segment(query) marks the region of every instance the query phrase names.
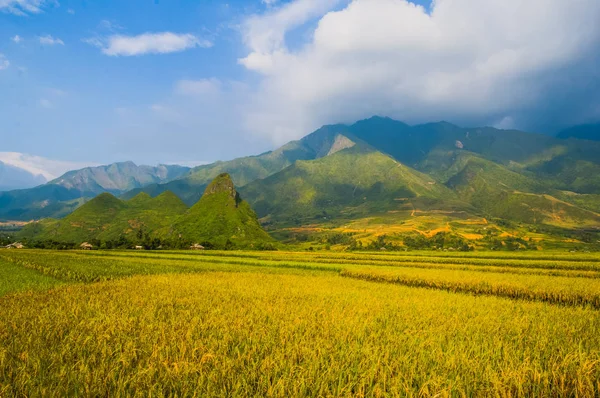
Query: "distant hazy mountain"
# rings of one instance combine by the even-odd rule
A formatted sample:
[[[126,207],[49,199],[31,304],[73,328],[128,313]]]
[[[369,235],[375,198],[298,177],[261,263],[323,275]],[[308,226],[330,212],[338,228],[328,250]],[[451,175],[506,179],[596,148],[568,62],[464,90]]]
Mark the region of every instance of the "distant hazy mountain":
[[[4,163],[0,161],[0,191],[5,191],[9,190],[31,188],[45,183],[48,181],[42,175],[34,174],[27,170]]]
[[[166,182],[183,175],[190,171],[187,167],[161,165],[156,167],[144,166],[138,166],[131,162],[124,162],[105,166],[91,167],[69,172],[58,178],[46,184],[34,188],[0,193],[0,219],[15,220],[27,220],[48,217],[62,217],[68,214],[83,203],[101,193],[106,192],[118,195],[135,188],[141,187],[151,183]]]
[[[560,132],[557,136],[558,138],[563,139],[573,138],[580,139],[596,141],[600,141],[600,122],[595,124],[590,124],[575,126],[564,130]]]
[[[154,183],[168,181],[186,174],[190,169],[186,167],[173,165],[160,165],[156,167],[146,166],[138,166],[132,162],[123,162],[121,163],[116,163],[106,166],[90,167],[79,170],[68,172],[62,176],[50,182],[68,189],[74,189],[84,192],[107,192],[118,193],[130,190]]]

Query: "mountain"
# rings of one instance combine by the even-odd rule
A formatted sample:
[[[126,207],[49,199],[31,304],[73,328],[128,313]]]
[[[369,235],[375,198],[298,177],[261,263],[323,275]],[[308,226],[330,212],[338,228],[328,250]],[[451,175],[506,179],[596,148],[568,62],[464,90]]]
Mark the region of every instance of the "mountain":
[[[378,117],[372,117],[347,127],[349,133],[367,143],[378,150],[388,154],[398,161],[415,168],[422,169],[430,154],[436,151],[461,149],[479,154],[493,161],[503,163],[520,162],[544,150],[553,144],[557,140],[547,136],[513,130],[501,130],[489,127],[464,128],[445,122],[431,123],[413,126],[388,118]]]
[[[112,164],[107,166],[91,167],[69,172],[58,178],[38,187],[29,189],[0,192],[0,220],[28,220],[49,217],[61,218],[70,213],[86,201],[101,193],[106,192],[119,195],[134,188],[157,182],[166,182],[186,174],[190,168],[178,166],[171,166],[161,165],[156,167],[144,166],[137,166],[132,161]]]
[[[20,238],[40,241],[49,240],[79,244],[86,241],[116,242],[120,241],[140,243],[155,239],[174,244],[181,242],[178,247],[194,242],[208,243],[216,247],[248,247],[252,245],[271,242],[272,238],[263,230],[250,206],[240,198],[230,178],[226,173],[217,177],[207,188],[201,200],[190,209],[174,194],[167,191],[154,198],[143,192],[126,201],[119,199],[109,193],[103,193],[89,201],[61,220],[47,219],[28,224],[20,233]]]
[[[253,181],[267,177],[292,165],[297,161],[317,159],[354,144],[350,141],[346,141],[345,136],[338,134],[348,129],[343,125],[334,125],[323,127],[312,134],[298,141],[291,142],[275,150],[256,156],[245,157],[228,161],[220,161],[212,164],[196,167],[183,177],[164,184],[152,184],[140,189],[133,190],[122,197],[128,199],[143,191],[154,196],[168,190],[174,192],[190,206],[199,200],[210,181],[223,173],[228,173],[237,187],[243,186]]]
[[[175,221],[177,217],[183,215],[187,210],[187,206],[177,197],[173,193],[166,192],[155,198],[151,198],[146,195],[141,195],[128,201],[123,201],[108,193],[103,193],[84,204],[68,216],[60,220],[52,219],[45,219],[39,222],[27,225],[22,232],[22,237],[44,240],[52,240],[78,243],[96,239],[104,241],[117,240],[122,236],[134,241],[141,234],[148,234],[154,236],[168,236],[168,229]]]
[[[242,187],[253,181],[266,178],[292,165],[297,161],[306,161],[319,159],[354,142],[360,142],[388,155],[397,161],[422,172],[434,173],[443,166],[437,162],[445,160],[438,153],[452,152],[458,149],[471,152],[520,172],[538,175],[544,178],[555,178],[554,188],[578,191],[582,184],[569,176],[574,175],[582,176],[581,169],[596,172],[598,165],[597,155],[600,144],[588,145],[579,139],[569,142],[545,135],[512,130],[502,130],[489,127],[463,128],[446,122],[432,123],[413,126],[385,117],[373,117],[350,125],[337,124],[323,127],[300,140],[291,142],[276,150],[259,155],[205,165],[193,169],[185,176],[165,184],[152,184],[125,194],[124,198],[130,198],[142,191],[155,196],[166,190],[172,191],[190,205],[198,200],[210,180],[223,172],[229,173],[238,187]],[[584,192],[596,193],[597,182],[593,182]],[[584,164],[576,162],[592,162]]]
[[[576,126],[563,130],[557,136],[557,138],[562,139],[567,139],[572,138],[579,139],[596,141],[600,141],[600,123],[593,124],[589,124]]]
[[[445,122],[431,123],[413,126],[387,118],[375,117],[352,124],[324,126],[300,140],[291,142],[271,152],[197,167],[173,180],[137,188],[122,194],[122,200],[148,200],[170,190],[192,208],[189,213],[204,221],[195,223],[192,219],[174,225],[199,240],[209,236],[202,225],[217,225],[216,220],[199,217],[194,208],[211,201],[203,195],[212,180],[226,173],[241,194],[256,211],[262,223],[274,231],[296,228],[316,228],[346,225],[348,231],[367,231],[369,225],[377,224],[374,235],[391,230],[405,232],[447,231],[460,225],[468,229],[467,236],[482,236],[482,224],[508,221],[523,231],[532,226],[547,225],[557,229],[600,229],[600,142],[572,138],[564,139],[539,134],[485,127],[464,128]],[[71,198],[64,192],[46,192],[45,195],[58,195],[64,198],[59,209],[63,214],[81,204],[81,197]],[[245,204],[235,202],[221,207],[244,210]],[[41,186],[45,189],[67,188],[52,184]],[[235,236],[224,223],[225,235]],[[93,189],[92,184],[80,184],[88,189]]]
[[[154,196],[169,187],[188,203],[198,199],[210,178],[223,171],[229,172],[241,193],[254,208],[264,224],[273,230],[294,226],[321,225],[376,217],[389,223],[402,223],[419,218],[426,221],[418,228],[467,219],[496,219],[528,224],[545,224],[568,228],[600,226],[597,215],[600,208],[600,143],[574,139],[565,140],[540,134],[486,127],[464,128],[445,122],[431,123],[413,126],[384,117],[374,117],[353,124],[325,126],[300,140],[289,143],[277,150],[260,155],[198,167],[185,176],[166,184],[148,186],[142,190]],[[140,190],[125,194],[133,196]]]
[[[45,183],[48,181],[42,175],[34,174],[29,171],[0,161],[0,191],[5,191],[19,189],[24,189],[34,187]]]
[[[288,168],[262,180],[258,180],[243,187],[241,191],[260,216],[276,223],[305,224],[328,219],[351,218],[383,213],[404,208],[449,208],[458,202],[456,195],[449,189],[432,178],[400,163],[390,157],[363,144],[359,144],[313,161],[300,161]]]
[[[444,184],[457,193],[460,199],[470,204],[488,218],[497,218],[532,224],[545,224],[549,225],[579,227],[600,225],[600,215],[594,212],[557,198],[551,195],[562,195],[549,188],[550,184],[512,171],[501,165],[472,154],[463,152],[458,155],[455,163],[448,169],[447,174],[451,176]]]
[[[223,173],[215,178],[207,187],[202,197],[181,219],[174,228],[182,235],[197,242],[209,242],[220,247],[227,246],[229,241],[237,247],[246,247],[256,243],[271,242],[272,238],[263,230],[257,219],[256,215],[248,203],[242,199],[236,190],[233,181],[227,173]]]
[[[147,166],[138,166],[132,162],[124,162],[120,163],[115,163],[107,166],[91,167],[69,172],[49,183],[59,185],[69,189],[74,189],[84,192],[103,192],[120,193],[144,186],[154,183],[169,181],[179,177],[187,173],[190,169],[186,167],[175,165],[160,165],[155,167]]]

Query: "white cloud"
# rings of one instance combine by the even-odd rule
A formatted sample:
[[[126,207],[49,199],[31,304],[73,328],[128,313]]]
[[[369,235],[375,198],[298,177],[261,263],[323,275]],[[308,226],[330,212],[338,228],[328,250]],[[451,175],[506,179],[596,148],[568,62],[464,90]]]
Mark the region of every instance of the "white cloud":
[[[18,44],[19,43],[23,41],[23,37],[22,39],[19,35],[16,35],[10,39],[13,41],[13,42]]]
[[[40,44],[45,45],[53,46],[54,45],[64,45],[64,43],[61,39],[57,38],[52,37],[54,36],[49,35],[45,35],[43,36],[39,36],[38,39]]]
[[[471,0],[436,0],[428,11],[405,0],[353,0],[340,11],[328,11],[343,3],[333,0],[321,1],[295,0],[260,16],[251,16],[243,25],[243,38],[249,54],[238,62],[263,76],[260,86],[246,110],[247,126],[253,131],[264,132],[279,143],[299,136],[325,123],[356,120],[376,113],[414,122],[444,119],[513,122],[519,124],[519,113],[543,106],[547,93],[569,86],[571,81],[567,72],[591,60],[585,57],[597,56],[600,42],[600,2],[596,0],[565,1],[561,0],[491,0],[475,2]],[[291,50],[286,41],[286,33],[316,18],[320,19],[308,42],[299,49]],[[580,73],[577,78],[586,79]]]
[[[34,14],[41,13],[43,7],[49,4],[58,4],[58,2],[54,0],[0,0],[0,11],[11,13],[16,15],[23,16],[30,14]]]
[[[69,8],[68,10],[67,8],[67,13],[73,15],[76,13],[74,9]]]
[[[159,33],[146,33],[136,36],[113,35],[106,38],[92,37],[83,41],[94,46],[101,48],[103,53],[110,56],[134,56],[148,54],[162,54],[178,52],[197,47],[208,48],[212,46],[212,42],[198,37],[191,34],[178,34],[170,32],[163,32]]]
[[[176,83],[175,93],[182,95],[213,95],[218,94],[221,90],[221,81],[214,78],[209,79],[191,80],[182,80]]]
[[[0,71],[3,70],[7,69],[10,65],[10,63],[3,54],[0,53]]]
[[[274,65],[271,57],[288,55],[285,49],[285,35],[290,31],[323,14],[342,2],[342,0],[297,0],[270,11],[266,14],[259,16],[251,16],[242,25],[242,33],[245,44],[252,52],[246,57],[238,61],[250,69],[268,71]]]
[[[51,180],[56,178],[68,171],[84,168],[85,167],[95,165],[93,164],[53,160],[37,156],[14,152],[0,152],[0,161],[8,165],[25,170],[34,175],[41,175],[47,180]]]

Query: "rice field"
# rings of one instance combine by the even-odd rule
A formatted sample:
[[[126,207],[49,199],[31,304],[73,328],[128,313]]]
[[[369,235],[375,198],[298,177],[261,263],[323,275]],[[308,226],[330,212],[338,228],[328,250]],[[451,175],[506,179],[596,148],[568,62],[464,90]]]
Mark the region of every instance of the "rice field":
[[[600,256],[593,254],[553,253],[458,253],[214,252],[34,251],[4,250],[0,252],[0,397],[19,396],[418,396],[556,396],[594,397],[600,395]]]

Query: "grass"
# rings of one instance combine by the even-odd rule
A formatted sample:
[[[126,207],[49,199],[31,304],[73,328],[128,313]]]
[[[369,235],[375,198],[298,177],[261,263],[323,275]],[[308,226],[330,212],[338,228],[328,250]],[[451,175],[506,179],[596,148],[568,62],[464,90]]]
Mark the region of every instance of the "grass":
[[[600,300],[600,257],[593,254],[533,254],[453,253],[417,253],[169,252],[64,252],[0,250],[0,281],[9,280],[10,290],[0,290],[0,396],[371,396],[598,396],[600,392]]]

